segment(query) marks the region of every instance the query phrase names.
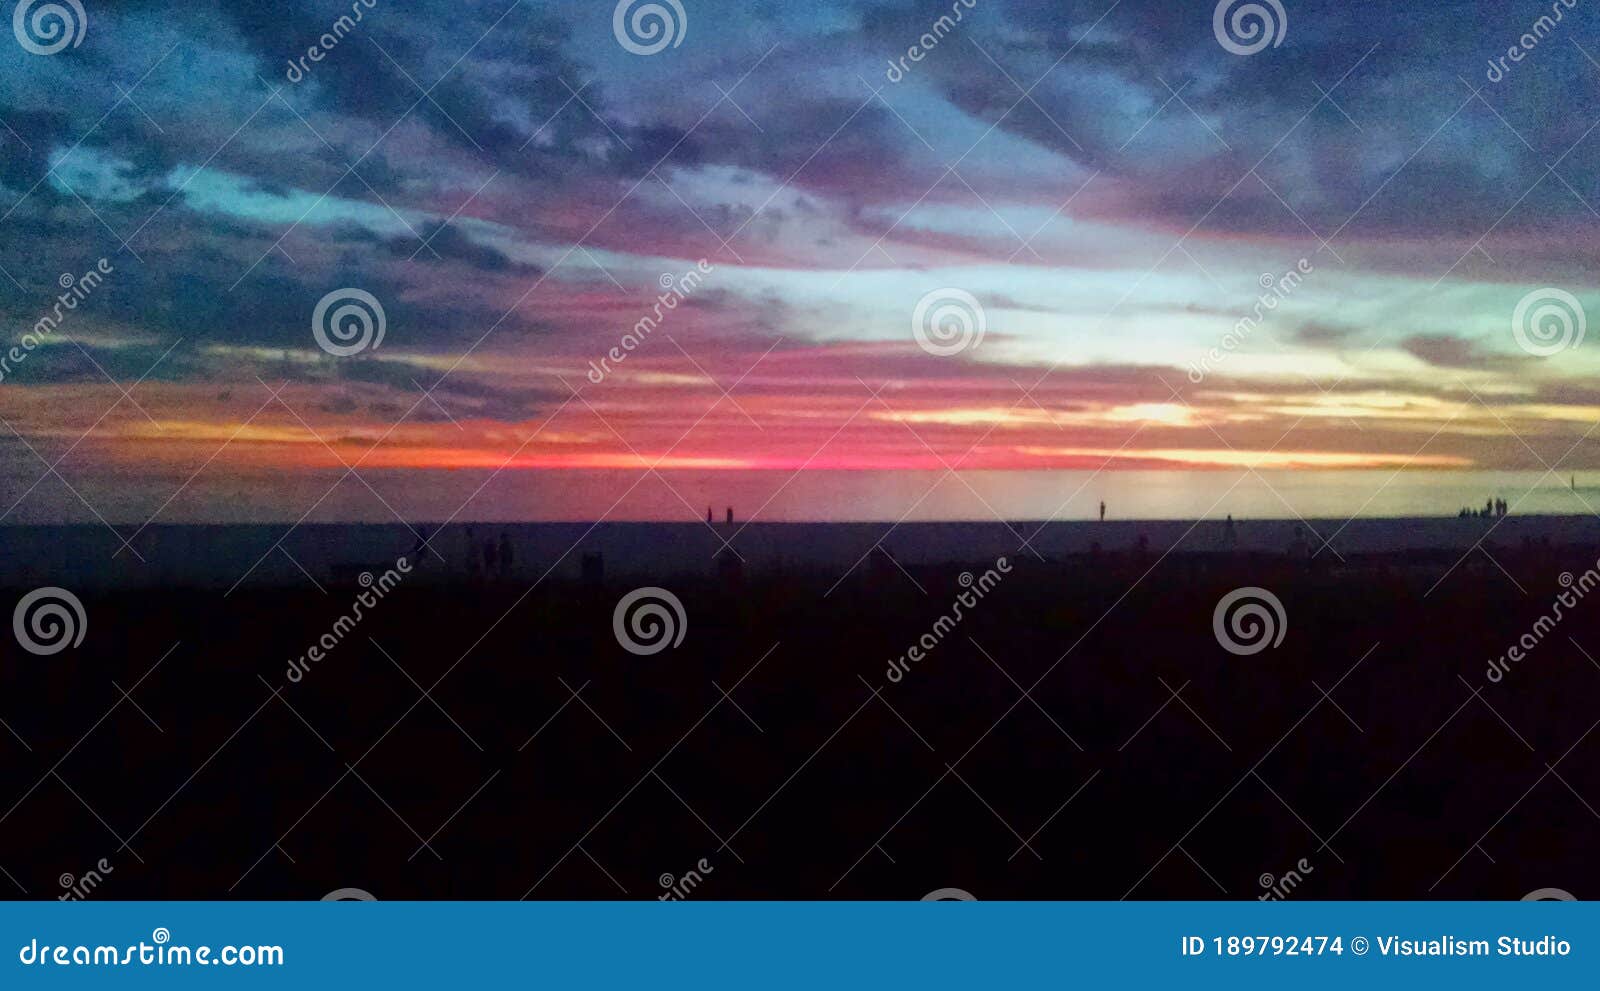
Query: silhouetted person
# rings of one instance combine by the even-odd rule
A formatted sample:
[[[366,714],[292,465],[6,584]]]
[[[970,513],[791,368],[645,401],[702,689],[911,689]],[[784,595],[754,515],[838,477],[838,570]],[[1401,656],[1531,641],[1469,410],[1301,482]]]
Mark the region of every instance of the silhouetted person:
[[[1099,504],[1099,518],[1102,523],[1104,521],[1106,514],[1106,503],[1102,500]]]
[[[713,516],[712,509],[708,505],[706,515],[706,521],[707,525],[711,525],[713,522]]]
[[[734,516],[733,509],[730,505],[726,510],[726,522],[728,525],[732,525],[734,521]]]

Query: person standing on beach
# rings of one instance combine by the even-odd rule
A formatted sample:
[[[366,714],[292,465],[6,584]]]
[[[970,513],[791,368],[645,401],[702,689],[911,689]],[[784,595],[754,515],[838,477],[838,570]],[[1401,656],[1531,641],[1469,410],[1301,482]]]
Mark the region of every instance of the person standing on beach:
[[[1106,514],[1106,503],[1102,500],[1099,504],[1099,518],[1101,522],[1104,522]]]

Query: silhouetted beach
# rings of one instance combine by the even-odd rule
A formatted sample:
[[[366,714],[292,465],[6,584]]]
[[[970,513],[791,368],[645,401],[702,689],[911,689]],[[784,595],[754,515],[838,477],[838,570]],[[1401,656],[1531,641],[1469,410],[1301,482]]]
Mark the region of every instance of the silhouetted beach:
[[[1261,519],[851,523],[710,523],[610,522],[590,523],[338,524],[111,527],[90,525],[0,528],[0,586],[26,587],[47,583],[113,588],[158,587],[294,587],[347,579],[406,557],[414,567],[411,583],[441,585],[574,580],[582,576],[585,559],[600,562],[606,575],[635,580],[709,577],[723,572],[731,559],[747,575],[843,578],[880,552],[907,566],[948,566],[1011,557],[1054,560],[1143,549],[1149,554],[1306,554],[1336,565],[1342,558],[1405,551],[1423,554],[1470,551],[1480,541],[1491,550],[1533,543],[1561,546],[1600,544],[1600,516],[1509,516],[1501,518]]]
[[[733,541],[750,563],[736,567],[703,526],[637,527],[637,546],[681,553],[700,573],[630,571],[626,524],[602,528],[603,567],[583,544],[539,582],[542,544],[520,539],[511,574],[453,580],[425,564],[403,575],[392,564],[412,547],[396,528],[365,528],[368,552],[313,558],[319,528],[296,531],[295,563],[271,561],[271,583],[81,590],[88,627],[81,646],[44,658],[13,651],[0,676],[0,714],[15,737],[0,789],[27,812],[0,816],[0,848],[29,852],[4,864],[33,897],[54,895],[57,875],[105,859],[114,867],[95,897],[310,898],[350,885],[386,898],[651,898],[703,859],[697,898],[913,898],[950,885],[986,898],[1259,898],[1293,873],[1292,896],[1324,898],[1514,898],[1539,887],[1591,890],[1600,880],[1582,831],[1544,828],[1591,815],[1547,768],[1551,761],[1579,795],[1600,793],[1590,701],[1600,695],[1600,619],[1586,595],[1600,551],[1589,522],[1509,518],[1475,551],[1488,526],[1449,520],[1352,523],[1330,549],[1294,545],[1292,525],[1235,523],[1239,544],[1224,553],[1221,525],[1131,524],[1053,526],[1019,554],[1004,527],[906,527],[849,571],[832,566],[869,547],[884,527],[749,527]],[[1225,599],[1265,590],[1280,608],[1260,643],[1230,650],[1216,612]],[[262,554],[279,531],[193,530],[232,546]],[[669,606],[638,627],[621,609],[639,594]],[[967,559],[925,563],[918,549],[964,547]],[[756,548],[783,548],[794,567],[770,569]],[[1552,603],[1564,591],[1580,601],[1549,626]],[[1533,630],[1539,639],[1520,661],[1503,660]],[[1416,550],[1382,550],[1380,541],[1416,541]]]

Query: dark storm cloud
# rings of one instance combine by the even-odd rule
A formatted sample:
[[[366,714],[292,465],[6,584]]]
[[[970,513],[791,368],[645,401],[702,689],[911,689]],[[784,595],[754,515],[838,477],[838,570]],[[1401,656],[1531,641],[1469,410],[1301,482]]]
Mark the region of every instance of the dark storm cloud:
[[[974,12],[954,37],[915,69],[961,109],[1094,168],[1134,180],[1132,198],[1121,207],[1152,218],[1228,231],[1304,234],[1303,220],[1325,236],[1347,224],[1353,233],[1481,232],[1524,196],[1511,226],[1541,217],[1587,215],[1600,197],[1600,169],[1581,144],[1545,182],[1546,167],[1570,151],[1600,114],[1600,72],[1581,51],[1600,38],[1600,18],[1581,9],[1569,15],[1554,38],[1499,85],[1486,81],[1485,66],[1526,30],[1531,15],[1486,2],[1374,7],[1321,0],[1290,4],[1284,45],[1245,58],[1223,51],[1210,30],[1212,4],[1179,6],[1155,0],[1125,0],[1121,3],[1023,3]],[[928,8],[906,5],[864,12],[863,23],[877,44],[904,44],[930,24]],[[1038,84],[1025,101],[1002,69],[1026,88]]]
[[[1059,181],[1010,177],[1004,156],[980,144],[957,179],[944,170],[965,148],[944,133],[955,114],[1058,153],[1062,164],[1103,170],[1116,194],[1082,203],[1115,222],[1270,236],[1481,234],[1495,223],[1502,234],[1594,218],[1600,179],[1593,122],[1600,116],[1600,72],[1577,48],[1595,43],[1600,17],[1581,9],[1502,83],[1486,82],[1483,65],[1527,29],[1528,14],[1498,4],[1354,5],[1333,0],[1298,0],[1283,45],[1246,58],[1225,52],[1211,33],[1211,5],[1149,0],[979,0],[940,47],[876,101],[885,65],[927,32],[949,3],[857,2],[806,8],[704,1],[694,5],[695,45],[652,60],[627,55],[611,42],[608,12],[593,5],[377,1],[321,60],[288,69],[353,9],[340,1],[186,3],[99,2],[89,43],[69,55],[1,64],[0,149],[0,262],[30,288],[105,254],[118,258],[118,273],[96,304],[96,317],[171,341],[304,348],[311,310],[324,292],[357,285],[384,300],[392,335],[422,351],[478,340],[545,271],[477,238],[467,223],[480,209],[530,241],[575,242],[670,256],[709,255],[707,232],[778,243],[790,224],[837,215],[843,232],[877,238],[913,199],[972,205],[967,170],[987,201],[1059,204]],[[299,203],[321,197],[324,211],[368,206],[385,222],[289,223]],[[1466,344],[1422,335],[1407,345],[1424,361],[1457,366],[1479,358]],[[71,148],[68,164],[105,173],[104,188],[66,188],[46,171]],[[692,211],[660,189],[729,166]],[[179,187],[201,164],[238,188],[223,195]],[[5,280],[0,295],[7,319],[25,320],[38,304]],[[903,224],[895,235],[976,253],[982,240],[945,233],[908,234]],[[538,331],[549,324],[533,305],[505,322],[507,333]],[[1338,344],[1333,327],[1306,326],[1301,343]],[[763,204],[763,190],[784,183],[801,199]],[[750,319],[778,331],[783,321],[749,300]],[[931,154],[897,113],[913,119],[939,151]],[[756,64],[731,103],[716,97]],[[391,205],[414,230],[396,234]]]

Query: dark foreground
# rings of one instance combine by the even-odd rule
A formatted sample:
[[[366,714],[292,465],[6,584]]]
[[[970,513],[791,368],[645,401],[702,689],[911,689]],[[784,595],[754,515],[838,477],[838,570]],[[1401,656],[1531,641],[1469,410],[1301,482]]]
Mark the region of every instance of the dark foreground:
[[[1579,577],[1558,622],[1540,624],[1569,575],[1594,567],[1595,547],[1484,552],[1305,560],[1266,555],[1106,555],[1042,562],[1024,554],[952,625],[962,568],[907,569],[877,558],[836,586],[830,576],[666,582],[685,607],[683,643],[644,657],[623,650],[613,630],[613,609],[639,582],[395,587],[295,682],[288,669],[351,611],[356,579],[305,590],[169,591],[83,596],[89,624],[82,646],[41,658],[5,639],[0,699],[0,888],[15,897],[315,899],[351,887],[381,898],[914,898],[953,887],[982,899],[1427,898],[1512,899],[1549,887],[1589,898],[1600,889],[1600,733],[1600,596]],[[1224,651],[1212,629],[1217,602],[1241,586],[1268,588],[1284,605],[1283,643],[1246,657]],[[1495,683],[1489,664],[1527,635],[1536,644]],[[937,643],[894,683],[887,669],[927,634]]]

